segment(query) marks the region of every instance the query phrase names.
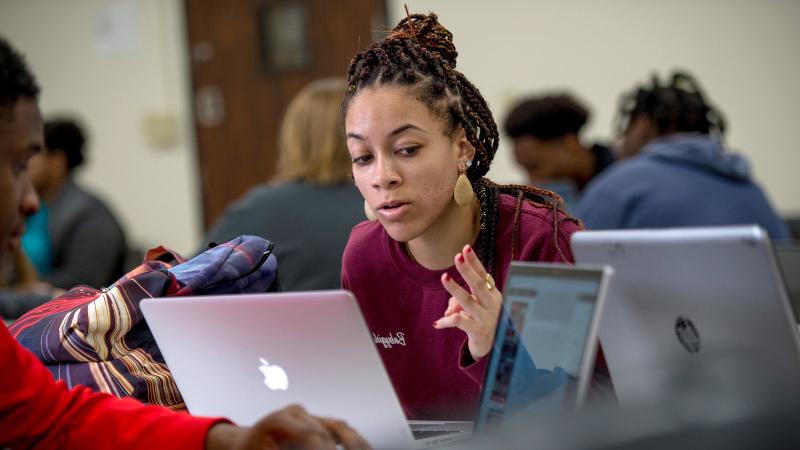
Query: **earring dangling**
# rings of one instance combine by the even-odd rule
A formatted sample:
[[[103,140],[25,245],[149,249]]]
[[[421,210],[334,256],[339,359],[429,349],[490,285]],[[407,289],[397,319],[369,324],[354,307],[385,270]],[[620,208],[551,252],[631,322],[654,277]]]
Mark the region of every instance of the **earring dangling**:
[[[456,203],[461,206],[464,206],[470,203],[473,199],[474,195],[474,191],[469,180],[465,174],[466,170],[460,174],[455,185],[453,197]],[[471,165],[471,161],[467,161],[466,166],[468,169]]]
[[[369,206],[366,200],[364,202],[364,212],[366,216],[369,221],[373,221],[377,220],[377,218],[374,212]]]
[[[472,200],[474,196],[474,191],[467,177],[463,173],[459,175],[456,183],[454,191],[454,199],[457,204],[461,206],[469,204]]]

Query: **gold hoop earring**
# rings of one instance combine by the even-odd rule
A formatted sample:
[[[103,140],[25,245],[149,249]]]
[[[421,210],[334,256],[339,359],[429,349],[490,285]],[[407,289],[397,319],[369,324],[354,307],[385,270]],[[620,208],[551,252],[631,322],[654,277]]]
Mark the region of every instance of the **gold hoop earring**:
[[[464,206],[470,203],[473,199],[474,195],[474,191],[471,184],[465,174],[461,173],[459,176],[455,185],[454,192],[453,196],[456,203],[461,206]]]
[[[377,218],[373,210],[371,209],[366,200],[364,202],[364,212],[366,216],[369,221],[373,221],[377,220]]]

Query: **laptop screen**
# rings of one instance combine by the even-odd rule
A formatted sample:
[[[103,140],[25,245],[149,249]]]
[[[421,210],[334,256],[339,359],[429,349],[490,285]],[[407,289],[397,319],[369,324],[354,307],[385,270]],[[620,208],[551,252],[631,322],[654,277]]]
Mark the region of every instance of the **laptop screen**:
[[[587,342],[592,326],[599,290],[604,273],[602,269],[588,269],[565,266],[514,262],[511,266],[504,293],[504,304],[487,373],[478,419],[478,428],[490,431],[499,427],[501,420],[510,415],[514,415],[523,411],[544,408],[573,408],[577,405],[578,383],[582,371],[593,364],[583,362],[588,355],[593,361],[595,336],[588,347]]]
[[[796,321],[800,324],[800,247],[792,246],[777,246],[776,250],[784,281],[790,298]]]

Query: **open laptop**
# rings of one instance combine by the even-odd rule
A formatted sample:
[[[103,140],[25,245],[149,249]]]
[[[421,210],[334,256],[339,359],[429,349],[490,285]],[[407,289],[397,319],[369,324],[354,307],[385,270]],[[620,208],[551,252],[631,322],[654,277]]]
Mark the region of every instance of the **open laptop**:
[[[301,404],[312,414],[343,419],[362,434],[374,448],[423,448],[469,437],[473,427],[472,422],[412,422],[414,432],[422,436],[415,440],[353,295],[346,291],[316,291],[290,293],[145,299],[140,303],[141,309],[190,412],[197,415],[226,417],[241,425],[249,425],[271,412],[293,403]]]
[[[800,324],[800,247],[787,245],[778,245],[775,249],[783,277],[789,296],[794,313],[796,322]]]
[[[504,291],[504,306],[496,333],[494,347],[489,364],[476,425],[476,431],[495,431],[539,412],[558,412],[577,409],[584,403],[594,367],[597,344],[597,331],[605,300],[605,291],[613,273],[609,266],[577,266],[520,262],[512,262]]]
[[[608,263],[616,269],[599,334],[619,402],[622,406],[649,405],[676,401],[680,398],[691,400],[691,392],[714,392],[731,401],[731,408],[750,402],[769,401],[779,396],[796,395],[800,384],[800,340],[769,239],[765,231],[755,225],[726,227],[576,232],[572,237],[572,249],[578,263]]]

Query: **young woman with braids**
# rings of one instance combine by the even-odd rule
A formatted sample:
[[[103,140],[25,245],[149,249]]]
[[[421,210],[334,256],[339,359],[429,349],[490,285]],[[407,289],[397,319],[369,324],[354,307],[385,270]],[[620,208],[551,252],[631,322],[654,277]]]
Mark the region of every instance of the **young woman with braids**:
[[[354,227],[343,257],[342,286],[354,292],[399,397],[410,419],[473,419],[502,301],[501,291],[511,260],[572,262],[568,238],[580,225],[557,209],[557,198],[550,192],[527,186],[499,186],[484,178],[498,145],[498,130],[489,108],[477,88],[455,69],[457,53],[450,32],[432,15],[409,15],[382,41],[356,55],[347,72],[348,90],[343,105],[348,150],[351,156],[354,182],[365,199],[365,211],[370,220]]]
[[[675,72],[666,84],[654,77],[649,85],[639,87],[622,97],[618,126],[622,136],[620,152],[625,159],[608,168],[588,185],[573,212],[591,229],[636,228],[756,224],[765,228],[773,240],[789,239],[788,228],[771,206],[766,196],[750,176],[749,164],[742,156],[725,150],[722,141],[727,126],[722,114],[708,103],[697,81],[685,72]]]

